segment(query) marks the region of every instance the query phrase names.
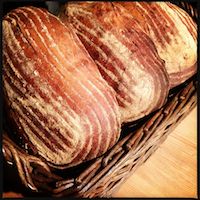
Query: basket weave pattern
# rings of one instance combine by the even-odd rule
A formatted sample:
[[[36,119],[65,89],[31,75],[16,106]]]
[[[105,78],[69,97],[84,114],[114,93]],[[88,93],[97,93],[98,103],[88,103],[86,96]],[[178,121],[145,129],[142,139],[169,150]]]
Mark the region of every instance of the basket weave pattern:
[[[24,185],[34,191],[44,191],[57,197],[64,196],[89,197],[111,197],[113,193],[139,166],[145,162],[162,143],[166,139],[168,134],[180,123],[197,104],[196,89],[196,75],[180,87],[170,94],[168,101],[163,107],[140,122],[136,123],[129,123],[124,125],[122,129],[122,137],[114,147],[102,156],[89,162],[85,167],[80,166],[76,174],[75,172],[72,178],[67,175],[67,170],[60,170],[58,174],[54,169],[51,169],[41,158],[29,154],[22,148],[13,142],[7,133],[3,131],[3,154],[6,161],[16,166],[20,177]],[[190,13],[193,18],[197,19],[197,12],[189,4],[181,2],[180,6]]]

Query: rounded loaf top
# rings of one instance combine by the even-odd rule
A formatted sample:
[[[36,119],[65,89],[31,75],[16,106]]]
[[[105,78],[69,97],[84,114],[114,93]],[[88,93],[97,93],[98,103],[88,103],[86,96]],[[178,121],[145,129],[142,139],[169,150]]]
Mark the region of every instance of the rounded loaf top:
[[[164,61],[160,58],[153,42],[132,17],[122,6],[111,2],[87,2],[81,3],[73,2],[65,5],[65,10],[60,12],[60,17],[64,23],[71,23],[75,29],[78,36],[97,65],[102,75],[111,87],[116,91],[118,103],[120,107],[121,117],[122,122],[132,121],[140,118],[161,107],[165,102],[169,89],[169,83]]]
[[[160,56],[165,62],[165,66],[169,75],[170,86],[171,88],[176,86],[187,80],[189,78],[196,73],[197,69],[197,25],[192,19],[189,14],[179,7],[169,2],[116,2],[124,7],[134,19],[136,19],[138,23],[153,41],[157,49]]]
[[[119,137],[120,131],[120,114],[114,91],[101,76],[97,67],[71,28],[68,24],[64,24],[56,17],[49,13],[45,10],[33,7],[22,7],[12,11],[5,16],[3,20],[3,84],[5,100],[10,118],[14,123],[19,135],[27,142],[30,148],[44,159],[52,166],[59,168],[73,166],[96,157],[104,153],[115,144]]]

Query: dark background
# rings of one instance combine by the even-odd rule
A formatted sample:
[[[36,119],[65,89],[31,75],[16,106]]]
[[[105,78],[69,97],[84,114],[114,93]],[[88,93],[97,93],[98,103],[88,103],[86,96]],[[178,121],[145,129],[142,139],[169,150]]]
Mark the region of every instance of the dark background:
[[[58,13],[60,6],[63,3],[56,1],[32,1],[34,2],[28,1],[22,1],[24,2],[19,1],[17,2],[4,2],[3,5],[3,16],[7,14],[7,13],[13,9],[18,8],[16,7],[29,6],[33,6],[37,7],[44,8],[48,9],[51,13],[56,14]],[[67,2],[66,0],[65,2]],[[64,1],[63,2],[64,4]]]

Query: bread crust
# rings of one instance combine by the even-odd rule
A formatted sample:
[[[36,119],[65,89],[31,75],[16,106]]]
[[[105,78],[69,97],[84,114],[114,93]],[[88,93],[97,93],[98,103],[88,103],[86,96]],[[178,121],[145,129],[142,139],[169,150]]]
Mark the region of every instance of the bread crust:
[[[165,66],[167,71],[169,75],[170,87],[174,87],[182,83],[196,73],[197,53],[197,26],[196,24],[189,15],[189,14],[177,6],[171,3],[167,2],[116,2],[125,8],[138,23],[153,41],[157,49],[160,56],[165,62]]]
[[[102,75],[109,85],[113,87],[117,94],[117,99],[120,106],[122,117],[122,123],[138,119],[161,107],[165,102],[169,89],[168,76],[164,65],[164,61],[160,58],[152,41],[136,22],[122,6],[108,2],[90,2],[84,3],[68,3],[66,6],[64,11],[60,15],[61,20],[70,22],[76,30],[77,34],[89,53],[96,63]]]
[[[52,15],[45,10],[33,7],[22,7],[9,12],[3,20],[3,55],[4,71],[3,75],[4,91],[6,102],[9,108],[11,117],[19,131],[18,134],[24,138],[29,147],[37,150],[37,154],[47,161],[52,166],[58,168],[63,168],[70,167],[102,155],[104,153],[115,144],[119,137],[120,131],[120,114],[114,91],[101,76],[97,67],[70,26],[65,25],[56,17]]]

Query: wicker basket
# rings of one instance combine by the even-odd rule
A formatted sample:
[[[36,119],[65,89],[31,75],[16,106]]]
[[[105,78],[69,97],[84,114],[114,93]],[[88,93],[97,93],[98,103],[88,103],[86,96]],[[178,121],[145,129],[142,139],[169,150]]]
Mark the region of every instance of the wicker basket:
[[[100,157],[88,162],[72,168],[64,170],[56,170],[51,168],[39,157],[27,153],[26,149],[21,147],[13,138],[8,128],[7,122],[4,123],[3,130],[3,153],[5,160],[5,165],[12,164],[12,168],[16,168],[23,184],[31,191],[35,191],[35,194],[60,197],[61,196],[88,197],[111,197],[113,193],[140,165],[144,163],[161,144],[166,139],[168,134],[180,123],[197,104],[196,90],[197,80],[196,75],[195,75],[184,83],[170,91],[167,103],[162,108],[146,117],[137,121],[123,125],[121,137],[117,144],[110,150]],[[191,5],[182,2],[178,4],[180,6],[190,13],[190,14],[196,21],[197,17],[197,12]]]

